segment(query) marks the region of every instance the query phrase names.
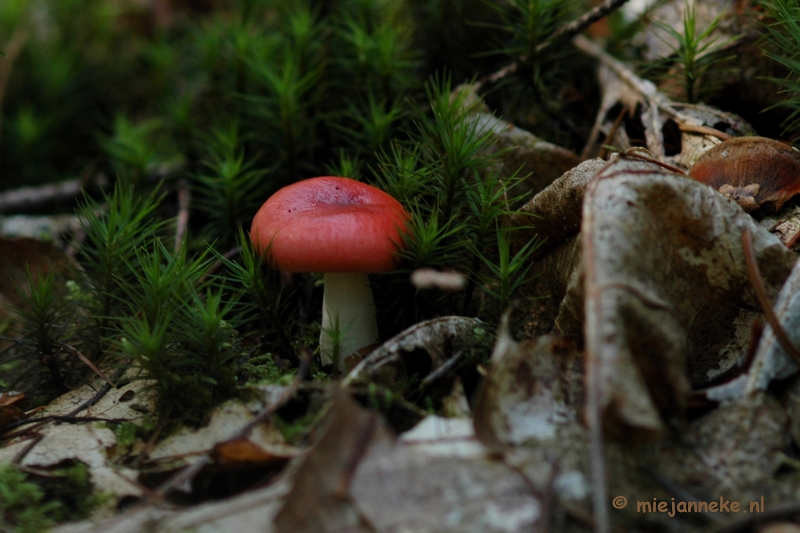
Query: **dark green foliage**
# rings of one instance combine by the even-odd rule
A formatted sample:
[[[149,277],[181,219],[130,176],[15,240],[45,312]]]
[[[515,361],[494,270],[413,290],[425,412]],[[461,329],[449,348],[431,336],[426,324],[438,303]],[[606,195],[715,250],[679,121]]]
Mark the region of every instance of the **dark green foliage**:
[[[204,170],[194,176],[195,190],[198,195],[196,206],[203,211],[209,220],[206,233],[218,237],[221,242],[217,245],[228,246],[235,238],[237,229],[250,219],[268,193],[267,188],[266,170],[254,168],[255,164],[253,160],[245,161],[243,144],[237,123],[232,123],[226,127],[215,129],[208,138],[208,153],[203,162]]]
[[[94,349],[96,358],[100,356],[107,345],[103,338],[115,333],[112,324],[115,319],[126,314],[125,303],[126,289],[134,283],[140,248],[146,245],[163,226],[164,222],[155,217],[157,207],[161,199],[155,192],[145,198],[135,196],[131,186],[118,186],[105,200],[106,205],[104,209],[97,203],[86,199],[80,210],[82,227],[86,234],[87,242],[80,250],[80,259],[86,275],[82,277],[90,297],[86,303],[92,316],[96,317],[98,330],[92,334],[96,339]]]
[[[780,93],[784,95],[784,100],[773,106],[783,108],[789,113],[783,123],[786,132],[792,132],[795,136],[800,126],[800,60],[797,53],[800,48],[800,6],[795,2],[788,0],[775,0],[761,3],[775,22],[764,25],[764,36],[771,47],[763,50],[764,55],[785,67],[788,73],[785,78],[770,78],[780,89]]]
[[[8,464],[0,466],[0,527],[4,531],[15,531],[19,533],[38,533],[47,530],[58,522],[83,518],[104,499],[102,495],[93,495],[87,466],[81,463],[77,463],[71,466],[64,466],[50,471],[46,477],[40,477],[27,474],[14,465]]]
[[[395,296],[387,305],[387,315],[406,318],[389,326],[393,328],[441,314],[479,314],[491,320],[499,312],[495,305],[475,307],[473,297],[477,287],[484,287],[484,295],[496,299],[501,309],[509,304],[513,294],[523,281],[530,264],[527,260],[536,245],[528,246],[511,258],[507,235],[510,230],[499,228],[500,220],[512,212],[522,199],[509,196],[510,188],[520,180],[516,175],[500,177],[496,166],[504,151],[492,151],[493,133],[477,120],[475,104],[470,104],[468,90],[452,91],[449,80],[434,78],[427,87],[431,110],[430,116],[421,116],[416,125],[417,134],[410,143],[393,142],[389,152],[382,152],[378,161],[377,182],[405,205],[412,216],[401,256],[403,273],[422,266],[461,271],[468,276],[468,286],[460,297],[448,300],[438,293],[409,293],[398,299],[396,286],[388,290]]]
[[[151,249],[140,249],[134,271],[137,281],[126,288],[126,301],[129,307],[128,317],[122,320],[122,349],[144,372],[142,378],[153,380],[158,394],[158,405],[162,418],[174,418],[190,424],[200,424],[210,408],[236,393],[236,359],[240,351],[235,328],[226,320],[235,320],[232,311],[235,299],[222,304],[223,290],[210,287],[211,278],[206,276],[211,261],[203,254],[188,259],[185,246],[172,254],[161,241],[154,240]]]
[[[160,118],[153,118],[133,124],[125,116],[119,115],[115,117],[112,136],[100,141],[121,183],[132,185],[136,189],[142,189],[147,178],[168,172],[170,165],[174,165],[180,158],[171,145],[170,138],[163,129],[164,125]]]
[[[0,508],[3,512],[3,522],[11,525],[20,533],[37,533],[53,526],[55,521],[52,515],[61,507],[61,503],[53,500],[45,501],[45,492],[38,484],[28,481],[28,476],[14,465],[7,464],[0,467]]]
[[[229,280],[232,284],[241,288],[243,292],[241,314],[252,317],[258,317],[253,322],[258,324],[253,332],[260,335],[268,350],[292,361],[297,361],[296,349],[292,340],[294,333],[294,312],[279,282],[279,272],[269,267],[240,228],[239,239],[241,250],[239,256],[241,263],[223,258],[229,272]]]
[[[694,3],[687,3],[683,18],[683,28],[676,29],[667,24],[656,21],[657,26],[671,38],[669,42],[673,48],[672,54],[660,61],[660,66],[669,70],[668,75],[674,75],[674,71],[679,72],[683,79],[684,98],[690,103],[696,103],[703,95],[710,94],[718,86],[713,83],[713,77],[706,75],[710,68],[714,67],[725,61],[732,59],[735,56],[722,56],[720,52],[728,45],[737,40],[737,37],[721,42],[711,36],[719,24],[723,14],[721,12],[706,28],[699,28],[697,18],[696,7]]]
[[[23,304],[17,311],[20,317],[21,329],[15,343],[0,358],[0,363],[9,368],[10,388],[26,390],[35,404],[46,402],[63,393],[81,380],[76,368],[80,363],[62,349],[62,343],[71,342],[75,335],[74,316],[77,306],[65,292],[63,281],[55,270],[33,276],[28,270],[26,287],[17,288]]]

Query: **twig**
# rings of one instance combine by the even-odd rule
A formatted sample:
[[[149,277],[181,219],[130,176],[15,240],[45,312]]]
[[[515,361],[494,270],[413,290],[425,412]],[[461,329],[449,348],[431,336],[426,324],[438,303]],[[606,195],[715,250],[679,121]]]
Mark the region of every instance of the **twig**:
[[[559,27],[552,33],[548,39],[537,45],[534,53],[539,54],[548,48],[562,40],[567,39],[579,33],[593,23],[611,13],[626,3],[629,0],[605,0],[604,2],[583,15]],[[526,61],[524,56],[517,61],[515,61],[492,74],[486,76],[477,82],[474,87],[477,93],[486,85],[493,85],[507,76],[515,73],[518,68],[519,61]]]
[[[115,387],[115,385],[111,379],[79,351],[70,345],[59,342],[54,342],[51,344],[77,357],[97,375],[107,383],[111,388]]]
[[[139,470],[143,461],[148,457],[154,446],[157,439],[159,438],[167,424],[172,407],[170,407],[161,419],[142,450],[137,457],[133,464],[134,469]]]
[[[603,363],[595,351],[587,349],[586,368],[586,398],[585,417],[589,432],[589,449],[593,491],[592,502],[595,533],[611,533],[611,523],[608,505],[609,500],[603,436],[601,376],[601,367]],[[584,255],[586,295],[586,302],[592,302],[596,308],[591,310],[587,307],[586,312],[587,316],[591,313],[600,314],[600,305],[599,290],[590,278],[594,274],[595,264],[595,248],[590,245],[591,231],[583,231],[582,236]],[[588,185],[584,195],[585,200],[594,196],[599,182],[598,178],[614,161],[608,163],[599,171]],[[590,204],[584,200],[583,214],[583,227],[594,228],[594,211],[585,207]]]
[[[460,349],[456,354],[443,363],[422,380],[417,392],[423,391],[425,389],[435,381],[441,378],[455,369],[458,364],[462,361],[465,351]]]
[[[79,195],[86,185],[88,180],[84,177],[35,187],[24,187],[0,193],[0,212],[23,211],[38,207],[46,203],[50,202],[71,200]],[[103,177],[99,177],[95,180],[102,186],[106,181]]]
[[[753,250],[752,238],[749,228],[745,228],[742,234],[741,239],[748,275],[752,284],[757,297],[767,320],[771,327],[776,338],[785,351],[790,355],[798,362],[800,362],[800,351],[789,338],[774,311],[767,295],[763,280],[760,274],[755,258]]]
[[[12,464],[19,465],[33,448],[43,439],[43,435],[39,434],[34,434],[30,442],[19,451],[12,459]]]
[[[189,215],[189,209],[191,201],[191,190],[187,180],[181,179],[178,184],[178,206],[179,210],[176,222],[175,243],[175,251],[179,252],[183,246],[185,240],[188,227]]]
[[[19,433],[5,434],[6,432],[28,424],[36,424],[32,428],[28,428],[24,431],[29,431],[37,429],[52,421],[94,421],[93,417],[88,417],[76,418],[76,414],[94,405],[111,390],[112,386],[106,383],[95,393],[93,397],[87,400],[66,415],[60,416],[49,416],[33,419],[28,419],[16,422],[0,427],[0,436],[4,439],[14,438],[22,435],[24,433]],[[112,376],[112,380],[118,380],[125,372],[127,368],[119,368]]]
[[[679,129],[683,132],[700,133],[702,134],[716,137],[723,141],[733,138],[734,137],[730,135],[717,129],[705,126],[688,124],[679,124]]]
[[[610,129],[605,141],[607,144],[611,142],[615,136],[626,115],[630,115],[630,111],[628,107],[623,107],[621,111],[616,118]],[[589,158],[589,151],[591,150],[594,143],[591,142],[586,144],[581,156],[584,160]],[[602,146],[597,155],[597,156],[605,160],[608,155],[609,149],[604,146]],[[594,129],[591,136],[596,136]],[[596,128],[600,123],[598,122]]]

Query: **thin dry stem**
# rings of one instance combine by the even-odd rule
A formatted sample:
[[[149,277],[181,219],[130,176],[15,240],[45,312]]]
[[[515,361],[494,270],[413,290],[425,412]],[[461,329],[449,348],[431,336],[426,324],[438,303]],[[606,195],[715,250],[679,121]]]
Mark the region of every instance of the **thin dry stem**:
[[[798,362],[800,362],[800,350],[792,343],[774,311],[771,303],[768,298],[763,280],[760,274],[753,250],[752,237],[749,229],[745,228],[741,238],[748,275],[750,279],[759,302],[767,320],[772,328],[776,338],[785,351],[790,355]]]

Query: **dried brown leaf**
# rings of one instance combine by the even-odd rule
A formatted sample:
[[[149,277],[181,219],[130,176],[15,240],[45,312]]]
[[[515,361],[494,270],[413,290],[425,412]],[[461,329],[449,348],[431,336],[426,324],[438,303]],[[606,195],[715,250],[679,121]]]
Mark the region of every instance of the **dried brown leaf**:
[[[787,276],[795,257],[772,235],[756,224],[738,205],[709,188],[651,163],[620,158],[598,174],[588,189],[583,209],[582,235],[585,266],[585,303],[589,382],[595,386],[599,405],[589,406],[602,411],[606,429],[615,434],[642,437],[662,433],[665,421],[682,415],[690,381],[705,381],[708,371],[718,366],[720,352],[729,342],[734,320],[742,308],[758,310],[755,296],[747,275],[740,237],[744,228],[749,228],[754,237],[754,250],[769,292],[774,295]]]

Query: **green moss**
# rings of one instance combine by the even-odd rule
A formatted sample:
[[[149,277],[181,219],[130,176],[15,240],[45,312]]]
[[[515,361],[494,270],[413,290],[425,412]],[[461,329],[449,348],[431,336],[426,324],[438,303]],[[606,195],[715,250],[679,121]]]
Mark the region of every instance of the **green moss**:
[[[263,354],[251,358],[241,365],[241,371],[249,383],[263,382],[281,385],[288,385],[293,381],[296,371],[288,368],[279,368],[275,363],[273,354]]]
[[[3,520],[19,533],[38,533],[51,527],[57,523],[86,517],[92,509],[106,501],[109,496],[93,494],[87,466],[82,463],[51,470],[46,477],[36,477],[21,471],[18,467],[8,464],[0,466],[0,508]]]

